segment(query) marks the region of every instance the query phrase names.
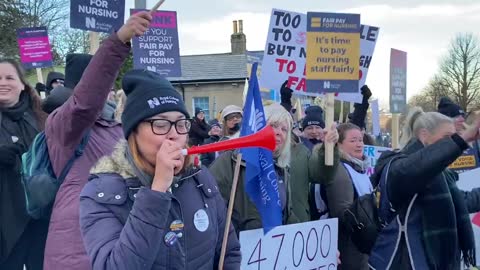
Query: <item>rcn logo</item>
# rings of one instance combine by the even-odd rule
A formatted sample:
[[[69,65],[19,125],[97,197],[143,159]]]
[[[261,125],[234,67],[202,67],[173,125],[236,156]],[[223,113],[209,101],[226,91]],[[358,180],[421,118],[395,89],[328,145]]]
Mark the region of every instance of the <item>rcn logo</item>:
[[[96,19],[92,17],[88,17],[84,18],[86,19],[86,28],[90,28],[95,29],[96,27]]]
[[[324,89],[330,89],[331,87],[330,81],[324,81],[323,85],[324,83]]]

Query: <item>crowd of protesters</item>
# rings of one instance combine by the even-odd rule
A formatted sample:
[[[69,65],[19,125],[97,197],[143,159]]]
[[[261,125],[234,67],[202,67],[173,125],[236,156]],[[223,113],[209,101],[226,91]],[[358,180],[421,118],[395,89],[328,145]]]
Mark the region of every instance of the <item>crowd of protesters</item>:
[[[104,41],[95,55],[73,54],[67,56],[65,75],[55,72],[49,74],[46,86],[37,85],[37,90],[46,92],[45,100],[27,83],[23,71],[14,60],[0,59],[0,269],[19,270],[54,269],[217,269],[219,262],[235,165],[240,162],[239,181],[228,238],[223,269],[240,269],[241,259],[239,231],[262,228],[261,216],[244,189],[246,164],[236,156],[237,150],[201,154],[201,164],[196,164],[191,156],[183,156],[182,148],[213,143],[239,137],[243,115],[242,108],[232,104],[223,108],[220,119],[207,120],[201,107],[189,113],[181,96],[168,80],[153,72],[133,69],[123,76],[122,90],[112,94],[112,86],[123,63],[130,53],[132,37],[142,35],[148,28],[152,18],[149,12],[138,12]],[[460,269],[461,262],[475,266],[475,244],[469,214],[480,210],[480,190],[462,191],[457,186],[458,175],[446,168],[472,145],[478,151],[480,120],[465,125],[465,113],[448,98],[441,99],[437,112],[424,112],[418,108],[411,109],[404,125],[400,149],[385,152],[379,159],[372,178],[365,173],[369,163],[364,154],[364,145],[375,145],[375,140],[365,132],[367,111],[372,93],[366,85],[362,87],[363,102],[356,105],[347,123],[325,126],[323,109],[318,106],[309,106],[299,124],[293,121],[292,92],[285,83],[281,86],[282,102],[265,106],[266,121],[274,130],[276,145],[273,156],[284,225],[328,218],[339,218],[338,244],[341,263],[337,269]],[[49,159],[55,175],[60,175],[82,142],[87,142],[82,155],[76,159],[56,193],[51,212],[47,219],[35,219],[27,213],[25,192],[22,183],[22,157],[40,132],[45,135]],[[346,222],[345,213],[361,197],[378,189],[380,193],[379,210],[394,217],[381,230],[373,248],[368,254],[359,249]],[[325,166],[325,143],[335,144],[333,166]],[[292,132],[298,124],[301,132]],[[159,98],[168,102],[156,103]]]

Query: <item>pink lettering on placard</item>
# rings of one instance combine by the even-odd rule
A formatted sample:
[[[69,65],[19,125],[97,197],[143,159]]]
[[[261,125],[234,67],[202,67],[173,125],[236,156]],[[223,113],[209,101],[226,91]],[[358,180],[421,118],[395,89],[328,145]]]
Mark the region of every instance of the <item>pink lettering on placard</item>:
[[[170,12],[158,11],[153,14],[153,18],[151,23],[151,27],[166,28],[176,28],[177,23],[176,18],[176,13],[174,12]]]

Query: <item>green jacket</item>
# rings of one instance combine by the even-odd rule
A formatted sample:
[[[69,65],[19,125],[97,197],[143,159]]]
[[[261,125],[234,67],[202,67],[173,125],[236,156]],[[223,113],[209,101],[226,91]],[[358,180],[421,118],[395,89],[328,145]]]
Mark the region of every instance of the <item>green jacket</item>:
[[[238,182],[232,215],[232,222],[237,232],[262,228],[262,224],[260,216],[255,206],[250,200],[244,189],[245,182],[244,181],[246,170],[245,162],[243,160],[241,164]],[[228,204],[233,181],[234,171],[236,164],[238,151],[227,151],[215,160],[209,168],[211,172],[215,177],[217,181],[219,189],[223,197]],[[283,217],[283,224],[287,224],[298,223],[298,220],[292,211],[290,182],[288,169],[284,169],[284,177],[287,194],[287,205]],[[277,172],[282,169],[276,166],[275,169]]]
[[[337,147],[335,148],[334,157],[334,166],[326,166],[324,161],[325,157],[325,150],[323,145],[315,147],[312,154],[310,151],[301,141],[297,136],[293,136],[291,155],[290,170],[292,186],[292,193],[296,195],[292,197],[293,207],[293,211],[301,222],[306,222],[311,220],[309,200],[310,184],[318,184],[333,181],[338,165],[339,160]]]
[[[310,163],[310,151],[301,143],[293,143],[291,151],[291,161],[290,168],[284,169],[285,181],[287,193],[287,206],[284,212],[284,217],[283,224],[292,224],[310,221],[309,205],[308,201],[309,185],[311,182],[318,183],[331,180],[323,180],[324,176],[333,177],[335,172],[335,166],[331,167],[325,167],[324,162],[314,163]],[[245,163],[242,161],[232,217],[232,222],[236,228],[237,232],[247,230],[262,228],[262,224],[260,216],[255,206],[250,200],[244,189]],[[211,166],[209,169],[217,180],[221,194],[228,203],[233,180],[234,170],[236,163],[236,152],[230,151],[220,156]],[[314,178],[310,177],[311,173],[323,176]],[[277,166],[275,170],[281,170]],[[318,151],[323,151],[320,147]]]

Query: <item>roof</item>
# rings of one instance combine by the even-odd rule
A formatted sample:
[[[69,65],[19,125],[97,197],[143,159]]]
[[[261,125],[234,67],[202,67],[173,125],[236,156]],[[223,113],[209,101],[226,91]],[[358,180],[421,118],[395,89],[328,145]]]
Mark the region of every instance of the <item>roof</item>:
[[[211,81],[238,80],[247,78],[247,58],[246,54],[233,55],[229,53],[224,54],[215,54],[197,55],[181,56],[181,65],[182,77],[169,77],[168,79],[172,82],[188,82]]]

